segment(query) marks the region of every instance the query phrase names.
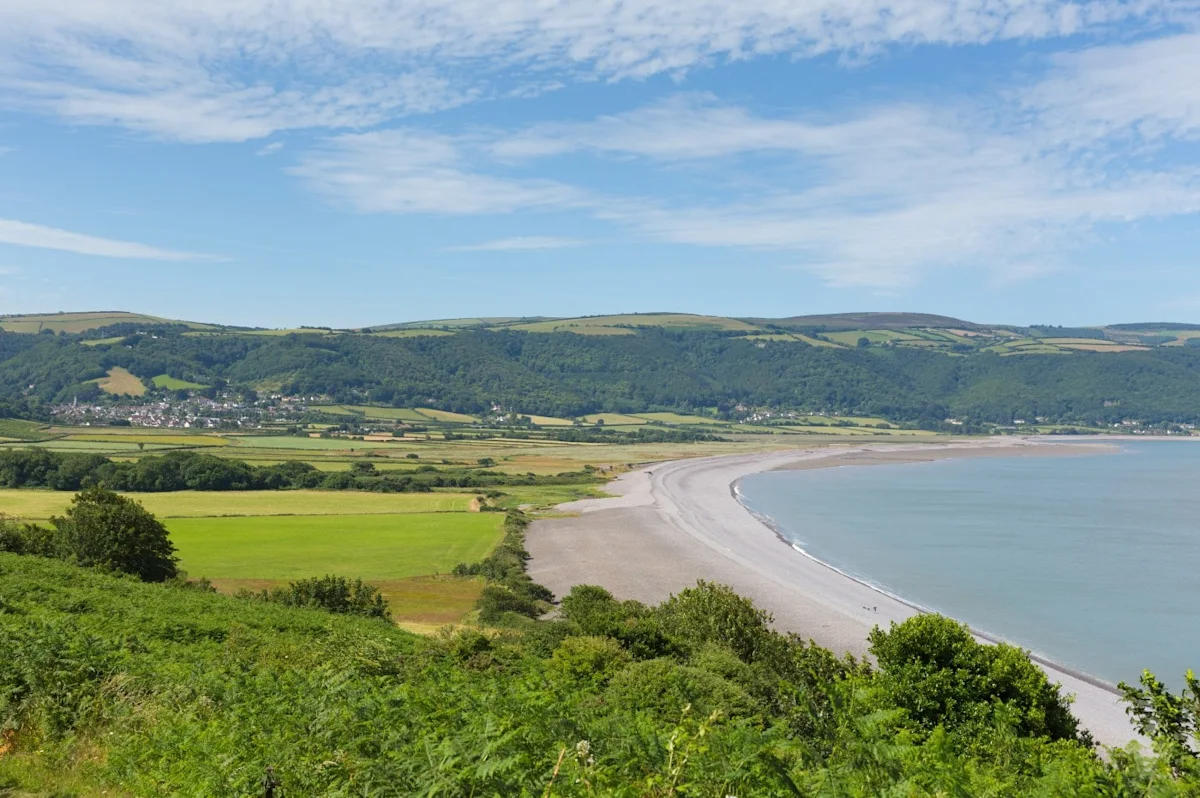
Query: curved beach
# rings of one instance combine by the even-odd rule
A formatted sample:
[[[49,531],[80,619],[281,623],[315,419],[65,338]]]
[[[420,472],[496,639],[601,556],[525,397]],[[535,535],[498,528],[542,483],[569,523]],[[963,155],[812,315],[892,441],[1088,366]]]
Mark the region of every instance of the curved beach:
[[[920,610],[794,550],[764,521],[747,510],[736,498],[736,482],[749,474],[780,468],[804,468],[994,455],[1069,455],[1065,447],[1018,439],[941,444],[836,446],[759,454],[720,456],[660,463],[621,476],[606,488],[615,498],[585,500],[562,505],[559,509],[578,515],[537,521],[527,535],[531,576],[561,596],[577,584],[601,584],[617,596],[655,604],[702,579],[726,583],[774,615],[777,628],[799,634],[837,652],[865,655],[869,630],[915,616]],[[1075,699],[1074,712],[1102,745],[1124,745],[1137,738],[1112,686],[1045,661],[1038,662]]]

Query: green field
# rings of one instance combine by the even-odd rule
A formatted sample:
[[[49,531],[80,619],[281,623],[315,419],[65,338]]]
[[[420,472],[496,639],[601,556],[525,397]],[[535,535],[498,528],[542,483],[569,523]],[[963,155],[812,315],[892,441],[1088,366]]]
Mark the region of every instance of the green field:
[[[104,442],[111,443],[134,443],[157,444],[171,446],[194,446],[221,447],[229,445],[229,439],[212,435],[190,434],[159,434],[148,432],[142,434],[130,433],[87,432],[89,433],[69,434],[65,440],[70,441]]]
[[[175,378],[165,374],[153,377],[152,382],[155,387],[170,390],[199,390],[209,386],[197,383]]]
[[[340,450],[342,451],[387,448],[390,444],[382,442],[372,442],[342,438],[327,438],[296,436],[252,436],[248,435],[229,438],[235,446],[245,449],[279,449],[304,451]]]
[[[48,436],[45,425],[36,422],[5,418],[0,418],[0,438],[24,440],[41,440]]]
[[[502,513],[414,513],[401,515],[253,516],[234,518],[192,518],[168,519],[167,524],[184,570],[192,577],[231,580],[287,580],[331,574],[349,575],[373,582],[449,572],[459,562],[475,562],[486,556],[501,538]]]
[[[573,318],[543,321],[514,325],[510,328],[532,332],[571,332],[583,334],[628,334],[634,331],[628,328],[660,326],[668,329],[685,330],[754,331],[760,328],[739,320],[723,317],[673,313],[647,313]]]
[[[379,332],[373,332],[369,334],[384,337],[405,338],[454,335],[453,331],[436,329],[424,329],[416,328],[414,329],[391,330]]]
[[[647,423],[646,419],[635,416],[617,413],[600,413],[588,415],[584,417],[584,421],[590,424],[595,424],[601,421],[606,425],[642,425]]]
[[[166,323],[183,324],[196,328],[211,328],[207,325],[176,321],[140,314],[116,311],[96,312],[14,315],[0,316],[0,328],[10,332],[29,333],[38,333],[46,329],[57,332],[78,333],[120,323],[162,324]]]
[[[55,439],[42,442],[23,443],[17,445],[41,448],[53,451],[80,451],[98,453],[137,453],[142,451],[151,452],[179,447],[175,445],[159,443],[139,443],[132,441],[118,440],[103,441]]]
[[[296,490],[292,491],[189,491],[158,493],[127,493],[160,518],[186,517],[404,514],[467,511],[475,494],[459,493],[378,493],[347,491]],[[0,489],[0,513],[25,519],[42,520],[64,512],[74,495],[70,492],[17,489]]]

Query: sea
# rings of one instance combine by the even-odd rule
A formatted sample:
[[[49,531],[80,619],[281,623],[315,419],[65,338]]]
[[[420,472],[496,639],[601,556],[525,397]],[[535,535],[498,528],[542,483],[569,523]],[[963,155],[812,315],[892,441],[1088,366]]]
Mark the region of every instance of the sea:
[[[794,548],[912,604],[956,618],[980,632],[1015,643],[1043,657],[1111,683],[1136,682],[1145,668],[1169,685],[1179,687],[1188,668],[1200,671],[1200,441],[1117,442],[1113,452],[1075,456],[1005,456],[947,459],[922,463],[844,466],[824,469],[768,472],[745,477],[738,486],[741,499],[751,510],[769,517]]]

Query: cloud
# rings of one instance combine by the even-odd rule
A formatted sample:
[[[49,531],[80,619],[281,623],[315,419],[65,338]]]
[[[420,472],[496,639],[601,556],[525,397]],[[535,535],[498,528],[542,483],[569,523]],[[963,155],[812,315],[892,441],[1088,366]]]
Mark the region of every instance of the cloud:
[[[457,246],[448,248],[449,251],[524,251],[558,249],[584,246],[589,243],[580,239],[542,236],[523,236],[500,239],[477,244]]]
[[[326,196],[364,212],[425,213],[450,215],[512,212],[519,209],[541,209],[579,205],[584,192],[552,180],[488,174],[470,161],[458,139],[411,129],[400,129],[360,134],[345,134],[330,139],[324,146],[306,154],[289,172],[305,180],[313,189]]]
[[[787,54],[798,58],[836,52],[856,59],[889,47],[928,44],[964,45],[1121,31],[1128,34],[1190,19],[1200,0],[955,0],[804,0],[565,0],[549,4],[536,0],[360,0],[349,5],[317,0],[30,0],[8,0],[0,6],[0,79],[8,106],[54,114],[75,123],[116,125],[152,135],[192,142],[247,140],[295,128],[363,128],[405,115],[447,108],[483,96],[518,96],[581,80],[614,80],[682,73],[714,63]]]
[[[262,157],[269,156],[279,151],[285,146],[283,142],[273,142],[266,145],[256,151],[255,155]]]
[[[70,252],[80,254],[116,258],[157,260],[164,261],[195,261],[212,260],[214,256],[161,249],[143,244],[96,237],[59,229],[14,220],[0,219],[0,243]]]
[[[635,232],[650,241],[775,252],[834,286],[897,290],[945,269],[984,269],[997,281],[1012,282],[1064,267],[1075,248],[1090,242],[1099,226],[1200,213],[1200,172],[1196,158],[1158,152],[1166,141],[1182,146],[1190,142],[1193,83],[1184,78],[1155,81],[1156,65],[1176,69],[1192,58],[1190,33],[1148,43],[1090,50],[1054,58],[1042,81],[1015,82],[1000,97],[940,96],[936,102],[880,103],[807,115],[767,118],[704,94],[684,93],[635,110],[572,123],[541,123],[510,131],[484,130],[437,136],[412,130],[338,136],[322,151],[305,158],[301,173],[319,188],[360,211],[401,213],[484,214],[531,210],[577,210]],[[595,170],[601,158],[607,192],[537,178],[538,174],[589,174]],[[1065,122],[1076,118],[1094,120],[1076,129]]]
[[[1153,143],[1172,137],[1194,139],[1200,135],[1200,33],[1190,33],[1128,44],[1103,46],[1056,57],[1054,74],[1027,93],[1024,99],[1026,108],[1037,114],[1056,140],[1076,147],[1115,137]]]

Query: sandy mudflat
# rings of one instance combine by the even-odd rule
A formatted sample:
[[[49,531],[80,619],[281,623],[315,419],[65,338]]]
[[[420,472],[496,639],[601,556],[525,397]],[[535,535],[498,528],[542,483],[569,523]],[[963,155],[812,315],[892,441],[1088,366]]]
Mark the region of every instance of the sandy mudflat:
[[[624,475],[607,487],[616,498],[583,500],[560,507],[578,516],[541,520],[533,525],[527,537],[531,576],[561,597],[575,584],[601,584],[618,597],[656,603],[702,579],[726,583],[773,614],[778,628],[799,633],[834,651],[864,655],[870,628],[911,617],[918,610],[795,551],[736,500],[735,483],[745,475],[780,468],[806,468],[920,461],[952,457],[1083,454],[1093,447],[1059,446],[1017,438],[960,443],[895,445],[885,444],[845,445],[759,454],[722,456],[665,462]],[[1113,690],[1094,679],[1042,662],[1052,679],[1077,698],[1073,710],[1099,742],[1121,746],[1136,737]]]

